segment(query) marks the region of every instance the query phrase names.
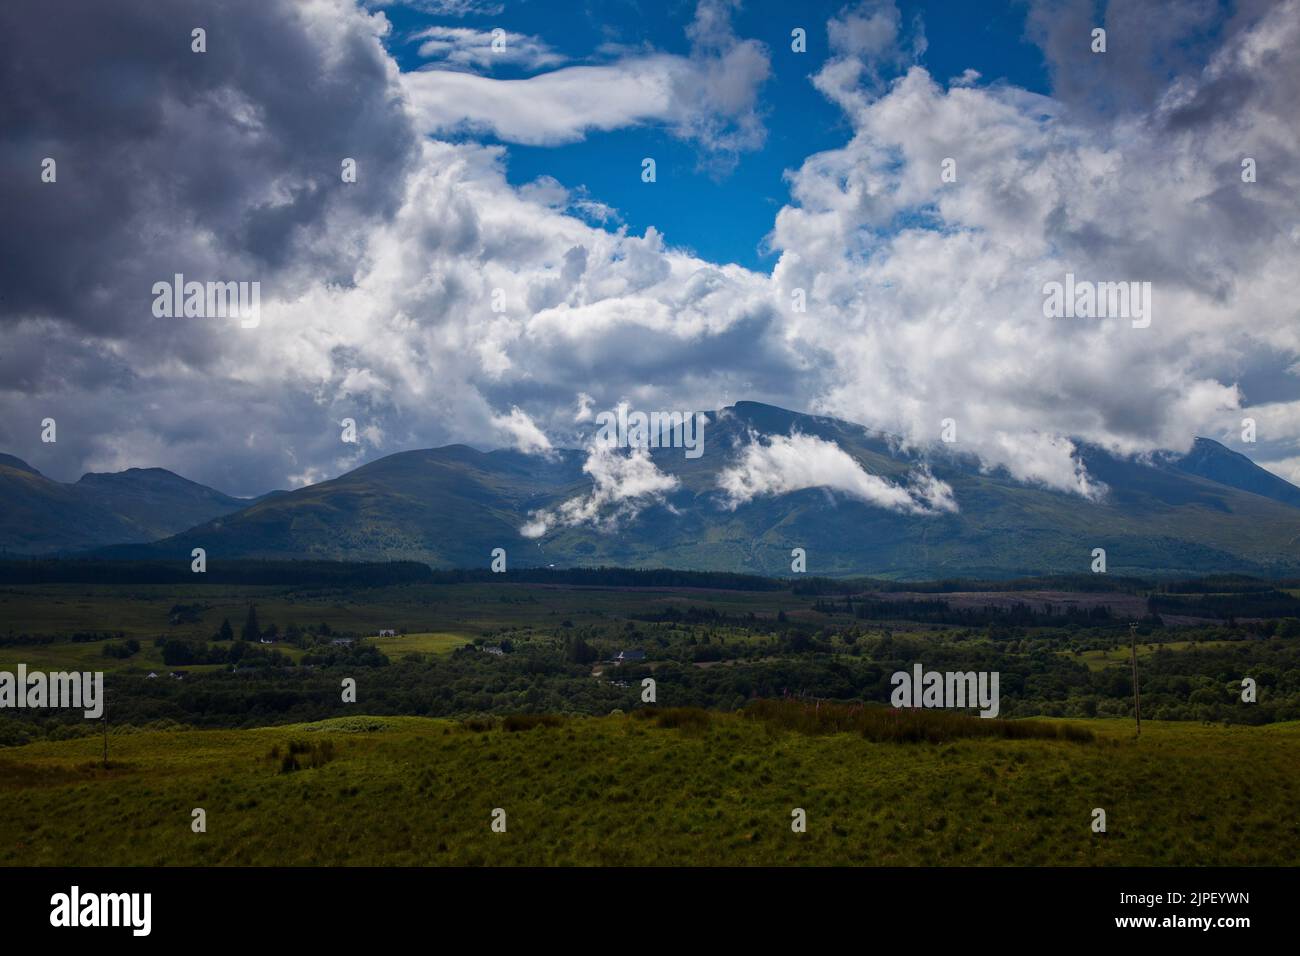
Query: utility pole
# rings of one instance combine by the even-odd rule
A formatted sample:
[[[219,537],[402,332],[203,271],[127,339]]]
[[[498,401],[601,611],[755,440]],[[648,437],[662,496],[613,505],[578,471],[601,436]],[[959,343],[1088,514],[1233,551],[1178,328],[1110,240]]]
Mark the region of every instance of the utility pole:
[[[108,706],[107,693],[105,690],[104,697],[104,711],[102,720],[103,726],[103,765],[106,770],[108,766]]]
[[[1138,622],[1130,622],[1131,640],[1131,659],[1137,736],[1141,733],[1140,700],[1136,652],[1136,635]]]

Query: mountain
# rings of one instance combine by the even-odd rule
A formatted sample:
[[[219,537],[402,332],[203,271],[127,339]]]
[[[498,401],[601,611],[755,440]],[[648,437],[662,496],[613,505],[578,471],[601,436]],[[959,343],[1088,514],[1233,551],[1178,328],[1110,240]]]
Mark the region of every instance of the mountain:
[[[1244,455],[1233,451],[1210,439],[1196,438],[1192,451],[1172,462],[1173,467],[1185,472],[1294,506],[1300,507],[1300,489],[1290,483],[1257,465]]]
[[[72,485],[56,482],[14,456],[0,454],[0,553],[43,554],[78,551],[118,543],[155,541],[223,514],[246,508],[250,501],[229,496],[160,468],[132,469],[117,473],[88,473]]]
[[[529,510],[552,502],[560,488],[579,494],[583,489],[580,452],[561,452],[552,460],[506,451],[482,452],[461,444],[442,448],[398,453],[375,461],[337,478],[292,491],[266,496],[240,512],[215,519],[148,548],[118,548],[105,552],[113,556],[151,557],[204,547],[210,557],[323,558],[366,560],[411,559],[449,567],[479,566],[494,547],[521,548],[519,530]]]
[[[1080,446],[1090,476],[1106,486],[1097,500],[1016,481],[1004,472],[984,470],[973,456],[942,450],[906,451],[888,436],[842,421],[742,401],[707,417],[704,454],[691,460],[679,449],[653,449],[651,459],[678,484],[659,501],[602,525],[554,523],[538,538],[524,537],[520,530],[535,514],[587,496],[588,512],[606,516],[629,503],[609,487],[599,501],[590,500],[593,484],[583,451],[560,451],[547,458],[506,451],[481,452],[463,445],[394,454],[320,484],[270,496],[161,541],[102,552],[119,557],[181,556],[203,546],[211,559],[238,558],[416,559],[444,567],[486,567],[493,548],[505,548],[511,566],[621,565],[789,574],[792,548],[806,549],[808,573],[874,575],[904,579],[967,576],[999,577],[1089,570],[1093,548],[1105,548],[1111,574],[1296,573],[1300,568],[1300,491],[1215,442],[1200,438],[1189,455],[1124,460],[1093,446]],[[753,437],[793,434],[834,442],[863,472],[902,487],[927,472],[950,487],[957,510],[916,513],[889,509],[822,486],[756,496],[732,507],[719,488],[719,477],[740,460]]]

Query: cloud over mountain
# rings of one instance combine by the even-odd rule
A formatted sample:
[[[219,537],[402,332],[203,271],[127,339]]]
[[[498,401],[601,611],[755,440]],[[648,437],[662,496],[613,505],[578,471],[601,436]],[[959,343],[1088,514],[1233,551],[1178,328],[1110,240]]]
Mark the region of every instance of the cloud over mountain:
[[[833,442],[813,436],[794,434],[761,439],[753,437],[743,450],[740,462],[719,474],[719,484],[732,508],[760,496],[785,494],[804,489],[822,487],[889,510],[917,514],[958,510],[950,486],[925,472],[919,474],[911,487],[900,486],[863,470],[860,464]]]

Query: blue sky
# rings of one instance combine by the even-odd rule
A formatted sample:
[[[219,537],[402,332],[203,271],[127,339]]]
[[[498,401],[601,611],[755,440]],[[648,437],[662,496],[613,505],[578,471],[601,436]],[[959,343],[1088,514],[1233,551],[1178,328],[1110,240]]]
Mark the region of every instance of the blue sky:
[[[662,127],[642,126],[588,134],[579,142],[548,146],[508,144],[508,179],[516,186],[546,175],[616,209],[631,232],[642,234],[652,225],[672,244],[716,263],[734,262],[755,270],[770,271],[777,257],[763,245],[777,211],[789,200],[785,172],[798,167],[810,154],[843,145],[853,134],[840,109],[815,89],[810,79],[828,55],[826,22],[846,4],[759,2],[737,8],[732,19],[736,34],[764,42],[771,54],[772,75],[760,92],[767,136],[762,148],[740,152],[733,170],[718,171],[695,144],[684,142]],[[603,61],[601,46],[616,42],[685,56],[689,51],[686,29],[695,13],[695,2],[642,3],[590,1],[584,5],[519,3],[496,15],[436,16],[408,7],[385,8],[394,29],[386,45],[404,71],[425,66],[412,35],[433,24],[490,30],[496,28],[539,37],[574,63]],[[1048,93],[1049,81],[1041,50],[1025,38],[1025,7],[945,0],[938,3],[899,3],[905,30],[911,35],[919,22],[927,45],[917,62],[943,81],[972,68],[981,74],[980,84],[1004,82],[1037,92]],[[640,182],[640,161],[647,155],[656,158],[659,189]],[[807,53],[792,52],[790,32],[799,25],[807,31]],[[504,66],[491,74],[502,79],[525,77],[541,71]],[[475,142],[499,142],[492,135],[474,135]]]

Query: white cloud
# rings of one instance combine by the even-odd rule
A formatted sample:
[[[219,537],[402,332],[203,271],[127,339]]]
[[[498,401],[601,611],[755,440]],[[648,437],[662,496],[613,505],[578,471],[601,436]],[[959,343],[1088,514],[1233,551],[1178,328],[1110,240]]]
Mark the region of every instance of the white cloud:
[[[868,69],[879,46],[865,28],[818,74],[818,87],[844,107],[854,133],[843,147],[811,156],[790,178],[792,201],[779,212],[769,243],[780,257],[772,276],[781,302],[797,287],[808,290],[808,313],[787,315],[785,337],[811,352],[829,385],[810,403],[820,410],[905,436],[917,447],[935,442],[944,418],[957,420],[960,447],[1025,479],[1087,496],[1101,493],[1074,457],[1071,439],[1081,439],[1127,455],[1162,447],[1185,451],[1195,434],[1230,433],[1248,409],[1234,380],[1244,355],[1273,350],[1294,357],[1300,345],[1289,278],[1300,247],[1293,225],[1300,208],[1295,191],[1240,180],[1239,157],[1269,155],[1271,164],[1300,162],[1300,109],[1280,91],[1300,73],[1300,11],[1294,1],[1267,12],[1259,23],[1228,37],[1200,76],[1183,76],[1147,111],[1100,119],[1009,85],[942,87],[918,66],[884,86],[867,82]],[[1155,318],[1148,329],[1132,329],[1127,321],[1043,319],[1041,288],[1067,272],[1096,281],[1151,281]],[[941,162],[956,160],[957,182],[942,182]],[[1216,110],[1213,98],[1225,95],[1232,106]]]
[[[515,66],[528,70],[557,66],[565,61],[565,57],[555,51],[539,37],[514,33],[502,29],[484,30],[461,27],[432,26],[412,34],[411,40],[421,41],[417,53],[438,68],[467,70],[479,67],[493,68],[503,65]]]
[[[1096,501],[1105,495],[1106,486],[1088,475],[1085,467],[1077,456],[1077,450],[1072,442],[1060,436],[1031,433],[1011,434],[1000,432],[991,436],[991,445],[998,451],[988,459],[1003,463],[1013,477],[1023,482],[1040,484],[1057,489],[1070,491]]]
[[[689,56],[660,53],[625,55],[609,64],[568,66],[523,79],[495,79],[453,70],[423,70],[402,75],[403,85],[423,129],[429,133],[486,132],[508,142],[535,145],[554,145],[582,140],[589,133],[657,122],[666,124],[678,137],[697,143],[722,163],[739,152],[761,147],[766,133],[758,108],[758,91],[770,75],[769,55],[761,42],[736,38],[729,23],[730,5],[702,0],[688,33],[693,44]],[[457,67],[492,65],[494,57],[518,57],[511,61],[530,69],[555,64],[558,56],[536,37],[517,37],[518,53],[492,54],[483,50],[491,35],[461,28],[436,27],[420,35],[430,37],[422,49]]]
[[[751,436],[750,442],[742,449],[739,462],[721,471],[718,481],[732,509],[757,497],[779,495],[810,488],[826,488],[888,510],[919,514],[958,510],[950,486],[926,472],[920,472],[911,487],[900,486],[865,471],[857,461],[835,443],[814,436],[795,434],[789,436],[775,435],[762,439]]]
[[[593,443],[588,448],[588,457],[582,469],[594,479],[591,492],[566,501],[556,508],[534,512],[520,531],[527,538],[538,538],[557,528],[589,525],[605,531],[613,531],[621,524],[633,519],[643,510],[653,504],[666,504],[666,496],[680,485],[678,479],[659,470],[645,449],[633,449],[626,455],[605,443]]]
[[[493,423],[497,429],[507,435],[516,449],[526,454],[549,453],[552,449],[551,443],[545,434],[526,413],[514,405],[508,415],[495,417]]]
[[[463,17],[468,16],[496,16],[503,12],[504,4],[495,0],[363,0],[366,6],[375,8],[398,7],[408,7],[435,16]]]

